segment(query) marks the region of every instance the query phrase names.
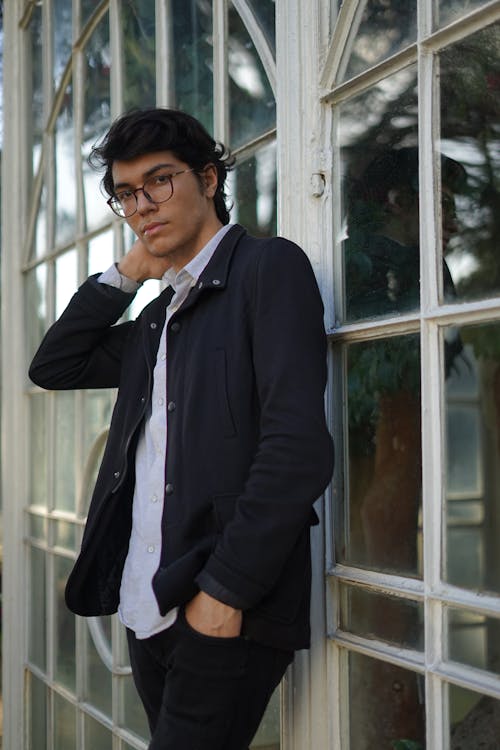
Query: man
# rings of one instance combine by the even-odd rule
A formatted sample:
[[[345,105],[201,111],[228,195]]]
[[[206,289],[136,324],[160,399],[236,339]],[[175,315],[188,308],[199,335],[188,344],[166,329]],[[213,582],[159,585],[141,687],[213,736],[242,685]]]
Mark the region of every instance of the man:
[[[331,440],[325,425],[323,400],[326,370],[322,304],[310,264],[300,248],[282,238],[254,239],[239,225],[230,225],[224,197],[228,158],[198,122],[187,114],[167,109],[137,110],[118,119],[91,158],[105,168],[103,184],[110,197],[108,204],[134,231],[138,239],[119,264],[85,282],[45,337],[29,371],[34,382],[49,389],[119,387],[107,445],[91,503],[80,554],[66,586],[68,608],[85,617],[117,612],[127,631],[134,680],[146,710],[152,734],[150,750],[247,750],[269,699],[297,649],[307,647],[309,639],[310,556],[309,527],[318,520],[311,506],[330,480],[333,460]],[[134,321],[116,325],[142,281],[163,278],[169,286]]]

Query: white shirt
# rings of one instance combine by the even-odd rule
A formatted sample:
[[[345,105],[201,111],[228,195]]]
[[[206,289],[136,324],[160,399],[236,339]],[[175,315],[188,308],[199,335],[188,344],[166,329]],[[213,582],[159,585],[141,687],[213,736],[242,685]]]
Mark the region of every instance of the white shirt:
[[[135,456],[135,470],[136,478],[132,514],[132,528],[128,553],[123,570],[118,613],[122,623],[135,632],[137,639],[147,638],[171,626],[176,619],[177,609],[172,610],[165,616],[160,615],[158,605],[152,589],[152,579],[159,566],[162,542],[161,523],[165,498],[164,484],[167,443],[167,343],[166,330],[169,320],[185,300],[231,225],[224,225],[187,265],[177,273],[170,268],[162,278],[174,289],[174,294],[167,308],[165,324],[161,335],[153,377],[153,384],[150,403],[142,425]],[[136,291],[139,285],[123,276],[113,266],[99,277],[99,282],[118,287],[125,291]]]

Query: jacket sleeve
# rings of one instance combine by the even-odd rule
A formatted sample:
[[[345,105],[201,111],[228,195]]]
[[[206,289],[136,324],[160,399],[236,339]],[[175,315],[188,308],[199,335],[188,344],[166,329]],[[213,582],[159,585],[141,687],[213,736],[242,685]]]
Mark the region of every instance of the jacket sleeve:
[[[119,383],[123,345],[134,323],[130,322],[114,325],[132,301],[134,295],[98,282],[95,276],[89,278],[74,295],[60,318],[53,324],[44,337],[30,365],[29,376],[34,383],[44,388],[58,390],[82,388],[99,388],[116,387]]]
[[[326,379],[326,339],[321,298],[309,260],[300,248],[285,239],[271,240],[262,254],[255,275],[252,311],[252,352],[256,384],[260,405],[260,428],[258,444],[243,493],[238,498],[234,515],[197,579],[201,589],[230,605],[244,610],[255,606],[273,588],[299,537],[310,522],[312,506],[330,481],[333,469],[333,444],[326,426],[324,403]]]

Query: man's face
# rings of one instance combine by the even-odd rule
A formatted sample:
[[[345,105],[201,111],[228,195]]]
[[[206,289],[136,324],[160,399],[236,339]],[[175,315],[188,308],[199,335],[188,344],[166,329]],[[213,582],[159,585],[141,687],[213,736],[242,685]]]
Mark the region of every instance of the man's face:
[[[150,252],[157,257],[170,258],[173,268],[177,271],[183,267],[198,253],[221,226],[215,212],[213,199],[217,186],[217,175],[214,165],[208,165],[201,175],[201,180],[190,170],[172,177],[173,195],[168,201],[157,204],[151,203],[140,189],[136,194],[137,202],[137,212],[125,220]],[[170,151],[160,151],[139,156],[129,160],[118,160],[113,163],[112,170],[115,193],[128,189],[134,190],[141,187],[148,178],[159,175],[168,175],[190,169],[189,165],[181,161]]]

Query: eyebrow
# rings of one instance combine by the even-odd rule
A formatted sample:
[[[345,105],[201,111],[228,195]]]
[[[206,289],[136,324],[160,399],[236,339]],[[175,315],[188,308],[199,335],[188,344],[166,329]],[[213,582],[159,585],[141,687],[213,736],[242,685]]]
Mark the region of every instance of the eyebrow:
[[[144,181],[145,180],[156,172],[161,169],[168,168],[175,168],[177,165],[170,163],[160,163],[150,168],[150,169],[143,173],[142,177]],[[115,191],[120,188],[129,187],[131,183],[125,182],[118,183],[114,183],[113,188]]]

